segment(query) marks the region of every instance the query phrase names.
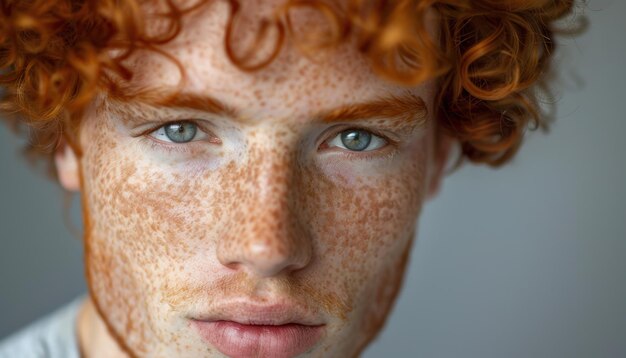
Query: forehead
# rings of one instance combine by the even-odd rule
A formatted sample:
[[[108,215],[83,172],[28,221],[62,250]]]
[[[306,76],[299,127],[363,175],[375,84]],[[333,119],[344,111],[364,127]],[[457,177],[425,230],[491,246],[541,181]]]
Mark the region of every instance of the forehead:
[[[278,57],[267,66],[253,72],[245,72],[235,66],[226,54],[224,38],[230,9],[226,2],[211,2],[201,9],[186,16],[183,29],[176,39],[161,49],[177,59],[186,75],[184,82],[180,82],[180,71],[173,61],[159,54],[142,51],[134,60],[133,70],[135,74],[133,85],[163,90],[176,88],[177,84],[182,84],[184,92],[212,96],[250,118],[268,117],[305,116],[324,109],[337,107],[343,104],[362,102],[386,96],[400,96],[409,92],[428,101],[432,95],[429,84],[408,88],[391,84],[373,73],[364,56],[359,53],[353,43],[347,42],[334,49],[305,56],[297,47],[294,38],[287,38],[283,43]],[[242,52],[253,42],[264,15],[269,17],[277,5],[275,1],[265,2],[245,1],[239,19],[234,25],[233,45],[235,52]],[[324,19],[319,16],[311,16],[311,11],[295,12],[292,19],[297,28],[324,28]],[[258,51],[259,59],[269,52],[276,39],[275,32],[270,32]]]

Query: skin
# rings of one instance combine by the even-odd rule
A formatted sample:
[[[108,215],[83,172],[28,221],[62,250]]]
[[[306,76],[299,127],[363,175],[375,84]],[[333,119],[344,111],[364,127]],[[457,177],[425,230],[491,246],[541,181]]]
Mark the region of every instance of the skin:
[[[189,316],[220,313],[220,304],[242,301],[258,303],[289,302],[302,307],[318,323],[324,324],[324,336],[305,356],[318,357],[345,357],[358,355],[382,327],[400,286],[423,201],[437,190],[445,160],[441,146],[435,146],[435,128],[431,114],[435,84],[431,81],[409,89],[389,83],[374,74],[353,47],[348,45],[310,60],[287,42],[275,62],[258,72],[241,72],[225,56],[222,38],[228,6],[218,2],[191,16],[180,36],[166,47],[184,66],[189,79],[183,86],[186,93],[210,94],[238,111],[237,117],[219,116],[201,111],[118,102],[102,93],[87,111],[80,132],[81,156],[68,146],[55,156],[60,179],[65,188],[83,192],[86,270],[90,295],[79,314],[78,329],[82,351],[88,357],[211,357],[223,356],[200,338],[189,322]],[[382,116],[347,121],[323,122],[315,114],[342,106],[374,100],[388,95],[421,97],[429,113],[419,118],[389,118]],[[157,55],[144,53],[135,59],[135,86],[174,88],[180,79],[177,68]],[[382,147],[368,152],[355,152],[329,144],[341,131],[357,127],[380,134],[388,142]],[[201,139],[185,144],[165,143],[151,135],[161,124],[180,119],[197,120]],[[249,12],[270,11],[268,3]],[[250,35],[255,29],[244,29],[241,36]]]

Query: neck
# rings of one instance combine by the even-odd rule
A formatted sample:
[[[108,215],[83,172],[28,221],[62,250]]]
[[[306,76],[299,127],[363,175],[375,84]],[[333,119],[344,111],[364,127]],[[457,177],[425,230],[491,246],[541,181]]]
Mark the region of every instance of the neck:
[[[78,339],[82,358],[129,358],[128,354],[123,351],[110,333],[104,321],[97,311],[93,302],[89,296],[81,306],[77,320],[77,325]]]

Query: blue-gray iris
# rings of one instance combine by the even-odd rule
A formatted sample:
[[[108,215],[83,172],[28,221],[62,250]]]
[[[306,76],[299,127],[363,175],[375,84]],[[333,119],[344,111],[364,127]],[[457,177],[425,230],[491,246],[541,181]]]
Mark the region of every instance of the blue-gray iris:
[[[343,145],[348,149],[354,151],[361,151],[367,148],[371,141],[371,135],[368,131],[356,129],[351,129],[353,130],[348,130],[341,133],[341,140]]]
[[[190,141],[194,138],[197,131],[197,128],[195,124],[188,122],[179,122],[166,125],[164,128],[166,136],[172,141],[176,143],[185,143]]]

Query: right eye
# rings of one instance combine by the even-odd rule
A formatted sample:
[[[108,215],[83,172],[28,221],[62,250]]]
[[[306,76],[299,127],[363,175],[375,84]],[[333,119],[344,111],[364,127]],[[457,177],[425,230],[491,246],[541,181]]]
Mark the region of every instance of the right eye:
[[[205,140],[209,137],[202,130],[198,130],[198,125],[190,121],[180,121],[176,122],[171,122],[166,124],[149,134],[154,138],[165,142],[182,144],[200,140]]]

